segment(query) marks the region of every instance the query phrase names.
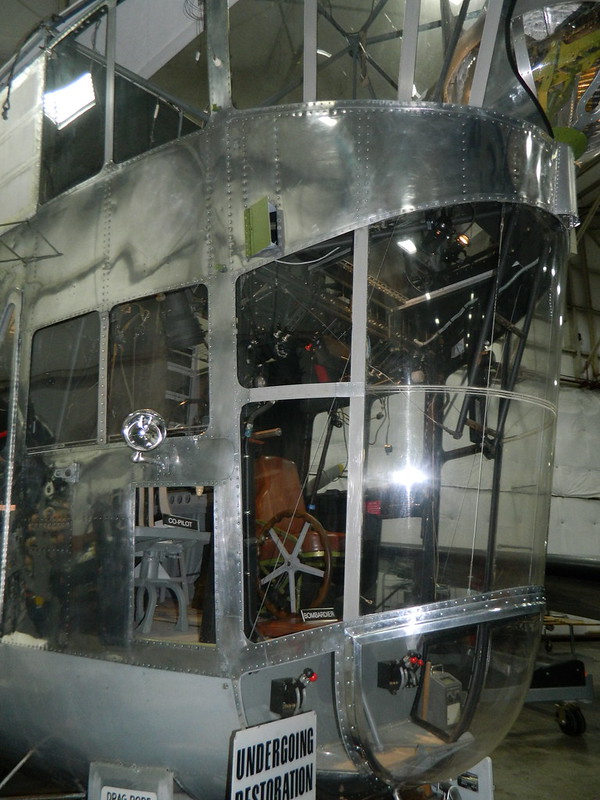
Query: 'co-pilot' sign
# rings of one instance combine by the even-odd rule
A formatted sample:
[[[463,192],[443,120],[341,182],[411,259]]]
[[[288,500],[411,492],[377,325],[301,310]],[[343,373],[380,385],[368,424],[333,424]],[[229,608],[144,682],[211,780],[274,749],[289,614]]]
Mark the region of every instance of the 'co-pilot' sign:
[[[316,726],[316,713],[312,711],[238,731],[234,735],[231,764],[231,800],[315,800]]]

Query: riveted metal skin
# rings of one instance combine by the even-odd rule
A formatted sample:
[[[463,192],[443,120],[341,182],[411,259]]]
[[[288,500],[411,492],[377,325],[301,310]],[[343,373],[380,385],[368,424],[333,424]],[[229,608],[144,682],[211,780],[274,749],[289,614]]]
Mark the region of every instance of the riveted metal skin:
[[[533,543],[528,585],[487,582],[462,596],[369,613],[361,605],[360,571],[364,472],[367,335],[369,227],[409,215],[480,204],[524,212],[553,226],[561,253],[576,217],[572,160],[568,150],[532,123],[486,109],[440,103],[379,100],[332,100],[239,111],[232,107],[224,4],[211,0],[207,10],[216,27],[209,40],[211,117],[202,129],[118,164],[109,159],[99,172],[39,206],[36,202],[39,174],[31,175],[28,199],[1,230],[0,313],[14,308],[15,349],[9,378],[7,469],[3,475],[2,636],[0,643],[0,740],[5,753],[16,758],[35,747],[37,761],[84,781],[91,761],[168,766],[185,792],[205,800],[226,798],[231,732],[276,719],[269,707],[270,683],[314,670],[320,679],[306,690],[303,708],[318,714],[318,784],[330,790],[388,793],[436,779],[437,773],[468,768],[492,748],[514,720],[527,689],[544,604],[539,541]],[[332,399],[346,403],[350,420],[348,508],[356,513],[348,523],[345,595],[346,614],[330,624],[272,637],[249,632],[249,571],[244,416],[247,405]],[[346,234],[356,243],[356,275],[351,277],[354,326],[350,380],[264,385],[240,382],[240,278]],[[111,360],[120,343],[109,338],[113,309],[200,285],[206,287],[209,412],[204,430],[171,435],[144,460],[132,462],[130,449],[110,431]],[[214,629],[213,641],[189,644],[140,637],[135,631],[136,500],[147,489],[208,486],[213,493]],[[98,314],[97,435],[91,440],[30,445],[28,425],[33,344],[38,331],[87,314]],[[375,679],[378,663],[400,659],[409,651],[435,647],[442,639],[472,649],[473,686],[465,687],[465,730],[430,732],[416,690],[392,696]],[[33,528],[60,578],[60,609],[41,633],[24,625],[25,588],[14,567],[15,552],[33,536]],[[273,245],[248,255],[247,212],[265,196],[274,209]],[[486,670],[486,654],[501,663],[503,637],[517,631],[519,639],[509,671],[515,676],[504,708]],[[60,487],[66,518],[25,511],[33,487],[54,484],[68,469],[74,478]],[[548,375],[544,396],[519,396],[540,413],[540,429],[551,429],[557,408]],[[389,392],[419,398],[448,388],[434,380],[423,387],[395,386]],[[43,58],[26,66],[40,116]],[[94,576],[80,579],[85,541],[94,541]],[[471,395],[509,401],[517,392],[476,387]],[[41,145],[41,121],[31,144],[31,160],[37,164]],[[549,497],[548,478],[535,476],[537,492]],[[81,620],[92,606],[82,595],[94,593],[94,620]],[[546,470],[550,456],[544,440],[538,464]],[[547,295],[556,302],[558,276]],[[469,389],[456,390],[467,402]]]

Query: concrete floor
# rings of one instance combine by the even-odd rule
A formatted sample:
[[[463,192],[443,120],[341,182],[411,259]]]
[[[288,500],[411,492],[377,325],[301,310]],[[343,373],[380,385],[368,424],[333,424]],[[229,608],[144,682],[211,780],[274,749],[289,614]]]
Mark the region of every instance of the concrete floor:
[[[573,800],[581,798],[587,800],[600,800],[600,641],[575,642],[576,655],[584,662],[587,672],[595,678],[595,702],[588,704],[579,704],[588,728],[582,736],[566,736],[560,729],[555,719],[555,707],[553,703],[538,703],[525,706],[508,736],[491,755],[495,788],[495,800]],[[552,655],[570,655],[570,644],[566,642],[554,642]]]

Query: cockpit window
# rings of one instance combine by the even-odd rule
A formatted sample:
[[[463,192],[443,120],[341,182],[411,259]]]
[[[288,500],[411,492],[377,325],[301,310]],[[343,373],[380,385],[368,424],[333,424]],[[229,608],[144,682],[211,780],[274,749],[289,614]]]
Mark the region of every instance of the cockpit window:
[[[275,261],[243,276],[237,283],[238,327],[238,377],[243,386],[261,386],[349,381],[352,292],[352,238],[326,242],[309,252],[301,253],[282,262]]]
[[[119,437],[123,421],[132,411],[143,408],[153,409],[165,419],[169,433],[178,434],[197,432],[205,429],[208,423],[208,354],[206,344],[207,318],[207,292],[205,286],[195,286],[126,302],[113,308],[110,314],[108,381],[108,437]]]
[[[407,215],[394,226],[397,247],[383,248],[374,235],[369,267],[371,276],[388,292],[372,291],[368,301],[368,320],[379,314],[385,334],[372,339],[365,439],[365,497],[361,596],[369,602],[368,609],[382,611],[450,599],[532,580],[540,571],[533,529],[544,526],[538,489],[533,487],[531,475],[544,473],[552,412],[538,399],[551,396],[550,376],[556,374],[550,328],[558,312],[560,233],[553,221],[539,212],[485,203]],[[501,471],[501,463],[510,463],[510,470]]]
[[[303,71],[303,5],[290,0],[279,0],[277,4],[277,23],[273,25],[273,3],[260,4],[249,0],[239,0],[230,8],[230,45],[233,100],[238,109],[285,102],[298,102],[302,100]],[[257,61],[256,48],[247,48],[248,41],[260,42],[260,52],[264,56]],[[257,66],[260,72],[257,76]]]
[[[49,51],[46,69],[40,199],[45,202],[100,172],[105,161],[121,162],[194,131],[203,126],[206,113],[191,109],[181,100],[181,87],[168,70],[169,48],[162,48],[160,39],[166,24],[179,43],[189,41],[196,32],[197,21],[182,14],[173,16],[171,8],[165,16],[165,4],[147,1],[142,17],[135,3],[121,2],[114,11],[108,12],[105,7],[90,17]],[[113,86],[107,83],[107,65],[111,64],[107,48],[108,13],[116,14],[116,55]],[[112,106],[115,117],[105,111]],[[111,135],[106,137],[107,128],[112,128]]]
[[[100,317],[96,311],[37,330],[33,337],[27,431],[27,446],[33,447],[92,441],[97,438]]]
[[[341,617],[343,608],[347,488],[347,469],[348,399],[317,398],[285,400],[274,403],[254,403],[244,408],[242,419],[245,475],[246,571],[248,582],[246,587],[247,635],[271,638],[329,623]]]
[[[104,9],[88,20],[48,54],[44,98],[43,142],[40,187],[40,200],[44,202],[98,173],[102,167],[104,158],[105,97],[106,91],[106,10]]]
[[[332,622],[351,614],[372,614],[467,597],[474,593],[539,582],[548,505],[544,486],[532,482],[532,475],[546,475],[555,409],[546,400],[555,395],[556,351],[553,340],[560,293],[561,232],[554,219],[534,209],[489,203],[474,203],[411,213],[372,224],[368,232],[368,269],[330,245],[315,264],[305,263],[286,274],[280,261],[261,267],[238,281],[238,308],[240,381],[251,388],[252,401],[241,412],[244,482],[247,636],[272,638]],[[353,380],[342,384],[349,368],[310,361],[311,370],[302,368],[312,324],[321,340],[335,329],[336,347],[349,343],[351,301],[353,308]],[[351,392],[364,355],[365,404],[357,403]],[[338,385],[307,388],[325,367]],[[355,291],[346,307],[341,298],[348,297],[345,273],[354,270]],[[365,331],[357,330],[361,295],[365,305]],[[320,297],[330,297],[330,316],[320,315]],[[262,388],[295,382],[286,392]],[[360,567],[352,573],[358,549]]]
[[[197,22],[184,14],[177,14],[173,8],[166,9],[164,3],[146,2],[141,16],[139,4],[125,1],[117,4],[116,67],[114,93],[114,161],[119,163],[198,129],[203,123],[198,114],[184,113],[180,100],[182,79],[174,80],[173,75],[189,74],[191,63],[197,70],[197,63],[188,52],[188,62],[170,73],[166,61],[170,48],[164,46],[164,38],[177,37],[178,41],[187,42],[196,32]],[[163,67],[161,74],[155,77],[155,72]],[[198,80],[189,80],[193,86]]]

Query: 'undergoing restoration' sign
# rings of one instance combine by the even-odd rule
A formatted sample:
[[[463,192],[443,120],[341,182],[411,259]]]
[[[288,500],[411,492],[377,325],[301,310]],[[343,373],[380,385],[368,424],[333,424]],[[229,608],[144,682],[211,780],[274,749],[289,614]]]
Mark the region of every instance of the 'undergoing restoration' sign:
[[[231,764],[231,800],[315,800],[316,726],[316,713],[312,711],[238,731],[234,734]]]

